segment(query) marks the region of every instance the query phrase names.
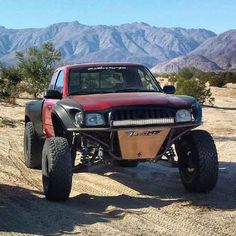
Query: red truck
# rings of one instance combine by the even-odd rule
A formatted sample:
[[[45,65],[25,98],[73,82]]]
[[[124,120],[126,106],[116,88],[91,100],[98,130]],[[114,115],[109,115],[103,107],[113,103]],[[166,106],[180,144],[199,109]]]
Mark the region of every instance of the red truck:
[[[210,134],[203,130],[191,130],[202,124],[202,108],[195,98],[188,96],[172,95],[176,92],[174,86],[167,85],[162,88],[148,69],[144,65],[129,63],[97,63],[89,64],[68,65],[58,68],[53,75],[48,89],[45,93],[44,99],[26,103],[25,114],[24,152],[26,167],[31,168],[42,168],[43,189],[47,199],[55,201],[62,201],[68,199],[71,190],[73,173],[93,164],[110,161],[124,167],[136,167],[140,162],[166,160],[173,161],[177,153],[177,163],[182,183],[187,190],[193,192],[208,192],[215,187],[218,176],[218,159],[215,144]]]

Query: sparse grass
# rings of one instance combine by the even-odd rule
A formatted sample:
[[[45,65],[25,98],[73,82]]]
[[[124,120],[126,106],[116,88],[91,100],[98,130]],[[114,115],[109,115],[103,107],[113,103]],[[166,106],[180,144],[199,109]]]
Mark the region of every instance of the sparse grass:
[[[10,119],[6,117],[1,117],[0,115],[0,127],[3,128],[1,127],[6,127],[6,126],[8,127],[15,128],[15,127],[23,122],[23,120],[16,120]]]

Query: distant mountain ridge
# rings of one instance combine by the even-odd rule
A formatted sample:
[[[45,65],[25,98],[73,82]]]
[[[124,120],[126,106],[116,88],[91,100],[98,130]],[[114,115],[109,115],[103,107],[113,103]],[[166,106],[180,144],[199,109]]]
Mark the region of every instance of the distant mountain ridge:
[[[166,62],[160,63],[153,67],[152,71],[156,73],[169,73],[176,72],[181,69],[185,67],[195,67],[203,71],[208,71],[231,70],[236,70],[236,30],[231,30],[214,37],[212,37],[204,42],[198,47],[194,50],[190,52],[185,56],[178,57]]]
[[[29,47],[35,46],[36,47],[40,46],[47,41],[53,42],[56,48],[60,49],[62,53],[62,63],[69,63],[94,62],[105,61],[122,61],[137,62],[145,64],[150,67],[170,60],[177,57],[187,55],[198,47],[207,40],[213,38],[217,35],[209,30],[201,29],[167,28],[151,26],[144,23],[137,23],[125,24],[117,26],[104,26],[106,25],[91,26],[83,25],[76,21],[54,24],[45,28],[35,29],[10,29],[0,26],[0,62],[8,64],[15,64],[15,51],[24,51]]]

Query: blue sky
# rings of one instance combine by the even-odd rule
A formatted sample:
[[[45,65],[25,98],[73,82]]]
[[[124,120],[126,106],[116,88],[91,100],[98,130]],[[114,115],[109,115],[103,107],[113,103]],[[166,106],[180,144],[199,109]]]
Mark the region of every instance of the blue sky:
[[[220,33],[230,29],[236,29],[236,0],[0,0],[0,25],[10,28],[21,28],[44,27],[54,23],[76,20],[83,24],[92,25],[104,24],[105,25],[116,25],[134,22],[144,22],[153,25],[163,27],[205,28],[215,32]]]

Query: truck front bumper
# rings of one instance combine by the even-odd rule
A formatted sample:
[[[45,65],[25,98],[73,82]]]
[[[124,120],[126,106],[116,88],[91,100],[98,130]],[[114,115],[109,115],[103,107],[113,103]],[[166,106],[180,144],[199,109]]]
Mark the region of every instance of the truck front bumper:
[[[201,123],[187,123],[183,124],[174,124],[162,126],[148,126],[120,127],[98,128],[70,128],[66,131],[72,132],[76,135],[86,138],[101,145],[106,152],[116,159],[121,160],[156,160],[162,156],[176,140],[189,131],[194,128],[200,125]],[[119,156],[113,152],[114,149],[113,134],[116,134],[118,140],[119,148]],[[105,133],[109,132],[111,139],[107,140],[103,140],[98,138],[94,134],[99,133]]]

